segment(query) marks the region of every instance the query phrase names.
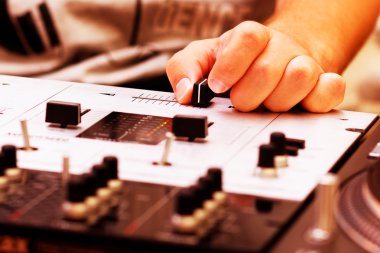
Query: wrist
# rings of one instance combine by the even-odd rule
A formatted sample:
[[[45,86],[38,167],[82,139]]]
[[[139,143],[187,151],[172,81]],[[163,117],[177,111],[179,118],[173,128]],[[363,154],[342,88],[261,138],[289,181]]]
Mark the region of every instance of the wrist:
[[[313,27],[308,27],[298,20],[297,21],[297,17],[291,16],[293,17],[286,17],[286,19],[279,19],[275,17],[267,21],[265,25],[269,28],[282,33],[288,36],[305,49],[310,56],[322,67],[325,72],[335,72],[340,73],[343,67],[341,63],[336,59],[342,59],[344,53],[339,50],[334,44],[339,44],[327,35],[324,39],[322,34],[315,34],[319,32],[312,28]],[[340,55],[341,53],[342,57]]]

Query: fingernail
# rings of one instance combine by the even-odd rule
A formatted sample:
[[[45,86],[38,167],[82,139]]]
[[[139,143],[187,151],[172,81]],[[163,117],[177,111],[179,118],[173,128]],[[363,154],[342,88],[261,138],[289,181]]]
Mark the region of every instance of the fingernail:
[[[176,94],[179,102],[182,102],[187,93],[187,91],[190,87],[191,89],[191,83],[190,79],[186,78],[183,78],[177,83],[176,88]]]
[[[216,93],[222,93],[226,91],[227,91],[228,87],[221,81],[216,79],[213,79],[209,80],[209,86],[211,89],[212,90]]]

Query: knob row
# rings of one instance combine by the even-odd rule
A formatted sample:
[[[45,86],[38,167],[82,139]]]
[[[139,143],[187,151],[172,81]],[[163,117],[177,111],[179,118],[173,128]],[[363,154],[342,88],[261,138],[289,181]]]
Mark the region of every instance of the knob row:
[[[171,220],[174,231],[178,233],[202,236],[206,235],[224,216],[227,203],[227,195],[223,192],[222,183],[222,170],[219,168],[210,168],[205,176],[200,177],[197,182],[193,185],[180,191],[175,200],[175,210]]]
[[[114,208],[119,204],[123,186],[123,182],[118,179],[118,161],[116,157],[108,156],[103,159],[102,163],[94,165],[89,173],[71,177],[67,183],[66,188],[66,198],[63,204],[63,211],[66,219],[76,221],[86,222],[91,225],[96,223],[101,218],[105,216]]]

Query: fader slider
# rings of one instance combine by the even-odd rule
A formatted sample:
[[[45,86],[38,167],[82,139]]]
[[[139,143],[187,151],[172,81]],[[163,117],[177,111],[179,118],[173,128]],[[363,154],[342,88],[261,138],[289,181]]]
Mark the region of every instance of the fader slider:
[[[73,125],[75,126],[81,123],[81,105],[78,103],[67,102],[59,101],[49,101],[46,106],[46,113],[45,122],[58,124],[61,126],[60,127],[64,128],[68,125]]]
[[[208,120],[207,116],[191,115],[175,115],[172,121],[172,133],[177,137],[185,137],[189,139],[189,141],[193,141],[196,138],[206,138],[208,134]]]
[[[210,89],[208,85],[207,78],[205,78],[195,83],[193,87],[193,90],[191,104],[195,107],[208,107],[210,104],[211,99],[215,96],[214,92]]]

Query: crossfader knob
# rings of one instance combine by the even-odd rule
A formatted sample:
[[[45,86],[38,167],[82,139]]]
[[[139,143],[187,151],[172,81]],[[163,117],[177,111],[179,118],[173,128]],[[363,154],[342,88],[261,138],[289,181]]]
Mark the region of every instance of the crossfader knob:
[[[194,84],[193,89],[191,104],[195,107],[208,107],[210,104],[210,100],[215,97],[215,94],[209,87],[207,78],[205,78]]]

